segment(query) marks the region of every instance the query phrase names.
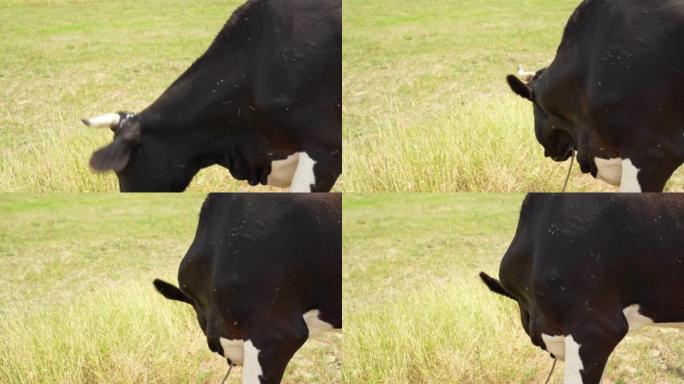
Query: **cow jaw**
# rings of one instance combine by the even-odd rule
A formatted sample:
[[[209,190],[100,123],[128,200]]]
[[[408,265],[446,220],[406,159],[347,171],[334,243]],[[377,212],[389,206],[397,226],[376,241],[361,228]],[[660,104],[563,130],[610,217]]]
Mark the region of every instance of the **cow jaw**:
[[[609,184],[615,186],[619,186],[621,182],[622,178],[622,159],[620,158],[603,159],[595,156],[594,161],[597,168],[597,178],[604,181]]]
[[[613,186],[620,186],[620,192],[641,192],[641,187],[638,181],[638,177],[639,169],[634,166],[630,159],[614,158],[606,159],[595,157],[594,162],[597,168],[597,178],[604,181]]]
[[[307,326],[309,333],[309,337],[313,337],[325,332],[335,329],[330,323],[323,321],[319,318],[320,312],[319,310],[310,310],[303,315],[303,318]]]
[[[282,188],[286,188],[291,186],[299,161],[299,153],[295,153],[282,160],[271,161],[271,171],[267,178],[267,185]]]
[[[545,334],[542,334],[542,338],[546,346],[546,350],[554,356],[558,360],[565,361],[564,376],[564,384],[579,384],[583,383],[581,372],[584,368],[579,352],[581,345],[576,342],[572,335],[559,335],[553,336]]]
[[[238,365],[242,365],[244,361],[244,341],[240,339],[228,339],[221,337],[220,339],[220,343],[223,349],[223,356],[230,360],[233,364]]]
[[[542,333],[542,339],[546,347],[546,350],[550,353],[557,359],[561,361],[565,361],[565,336],[553,336]]]

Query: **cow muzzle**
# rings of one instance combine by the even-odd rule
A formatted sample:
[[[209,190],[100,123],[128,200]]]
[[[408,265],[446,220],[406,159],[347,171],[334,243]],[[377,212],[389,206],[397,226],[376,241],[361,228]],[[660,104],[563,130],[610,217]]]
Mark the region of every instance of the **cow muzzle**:
[[[545,149],[545,154],[544,152],[545,157],[549,157],[555,161],[558,162],[563,162],[565,161],[573,155],[574,149],[572,145],[568,145],[563,149],[557,150],[552,153]]]
[[[566,133],[559,133],[552,136],[547,145],[544,145],[544,153],[545,157],[550,158],[557,162],[563,162],[572,156],[576,148],[571,137]]]

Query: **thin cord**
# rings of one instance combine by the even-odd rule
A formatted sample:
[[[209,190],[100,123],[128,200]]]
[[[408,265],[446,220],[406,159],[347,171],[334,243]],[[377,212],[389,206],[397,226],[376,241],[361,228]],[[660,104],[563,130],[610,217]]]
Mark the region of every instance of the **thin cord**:
[[[545,382],[545,384],[547,384],[549,383],[554,371],[556,364],[557,361],[554,357],[553,362],[551,369],[551,370]]]
[[[221,383],[221,384],[225,384],[226,381],[230,374],[233,367],[233,362],[229,363],[229,368]]]
[[[575,151],[572,151],[572,153],[570,165],[568,171],[562,191],[564,194],[566,191],[567,187],[571,173],[572,168],[574,164],[575,155]]]

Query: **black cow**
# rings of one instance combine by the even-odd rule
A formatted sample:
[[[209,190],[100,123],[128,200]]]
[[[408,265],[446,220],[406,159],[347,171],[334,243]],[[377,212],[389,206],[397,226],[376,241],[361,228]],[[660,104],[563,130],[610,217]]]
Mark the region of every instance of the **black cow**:
[[[684,196],[636,195],[533,195],[528,196],[523,203],[515,236],[501,263],[499,274],[500,281],[481,273],[481,277],[491,290],[515,300],[519,305],[523,327],[534,344],[550,352],[556,359],[565,360],[565,383],[599,383],[610,354],[627,333],[647,325],[684,327],[684,204]]]
[[[195,238],[179,267],[178,278],[180,289],[161,280],[155,280],[154,285],[166,298],[191,304],[196,312],[200,326],[207,338],[210,350],[227,358],[229,362],[243,366],[243,384],[279,383],[290,359],[309,337],[330,329],[342,329],[341,289],[341,199],[339,194],[215,194],[208,197],[203,205]]]
[[[200,169],[216,164],[227,168],[235,179],[248,181],[250,185],[266,184],[302,192],[331,190],[341,172],[341,0],[250,0],[235,11],[206,52],[151,105],[139,114],[120,112],[82,120],[87,126],[110,127],[114,132],[113,142],[93,153],[89,164],[97,171],[116,171],[121,191],[183,191]]]
[[[568,22],[555,58],[549,67],[525,76],[523,81],[510,74],[507,79],[512,91],[533,102],[536,138],[545,148],[545,155],[556,161],[564,161],[576,150],[581,170],[614,185],[620,185],[623,192],[661,191],[672,174],[684,161],[684,43],[684,0],[585,0],[576,10]]]

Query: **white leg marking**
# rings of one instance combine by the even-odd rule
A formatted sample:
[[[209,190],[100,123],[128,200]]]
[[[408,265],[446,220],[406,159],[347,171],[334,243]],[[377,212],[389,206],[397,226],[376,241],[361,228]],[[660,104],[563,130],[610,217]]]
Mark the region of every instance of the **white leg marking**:
[[[120,118],[119,114],[115,113],[110,113],[103,115],[99,116],[88,119],[84,119],[83,121],[87,126],[99,128],[100,127],[112,127],[120,122]]]
[[[597,178],[604,181],[609,184],[615,186],[619,186],[621,182],[623,169],[622,168],[622,159],[620,158],[604,159],[596,157],[594,161],[597,167]]]
[[[335,328],[330,324],[319,319],[320,310],[315,309],[304,313],[303,318],[306,324],[309,331],[309,337],[313,337],[325,332],[329,331]]]
[[[624,159],[622,162],[622,175],[620,189],[621,192],[635,192],[637,193],[642,191],[637,177],[640,170],[633,165],[630,159]]]
[[[260,378],[263,374],[263,372],[259,362],[258,357],[260,350],[254,346],[251,340],[244,341],[244,365],[242,373],[242,384],[260,384]]]
[[[280,188],[286,188],[290,187],[299,163],[299,153],[296,153],[283,160],[279,160],[271,162],[271,172],[268,176],[267,181],[268,185]]]
[[[556,336],[547,335],[542,333],[542,339],[546,346],[546,350],[554,355],[557,360],[564,361],[565,359],[565,336],[560,335]]]
[[[583,384],[581,372],[584,368],[579,352],[581,345],[577,343],[571,335],[565,336],[565,361],[564,380],[564,384]]]
[[[299,162],[294,176],[292,182],[290,192],[311,192],[311,186],[316,184],[314,171],[314,167],[316,163],[306,152],[299,152]]]
[[[237,365],[243,365],[244,357],[244,341],[240,339],[235,339],[233,340],[220,337],[220,343],[223,349],[224,353],[223,355]]]
[[[628,323],[630,332],[635,331],[643,327],[653,325],[659,327],[684,328],[684,323],[656,323],[650,318],[645,316],[640,313],[640,306],[637,304],[633,304],[623,310],[623,313]]]

